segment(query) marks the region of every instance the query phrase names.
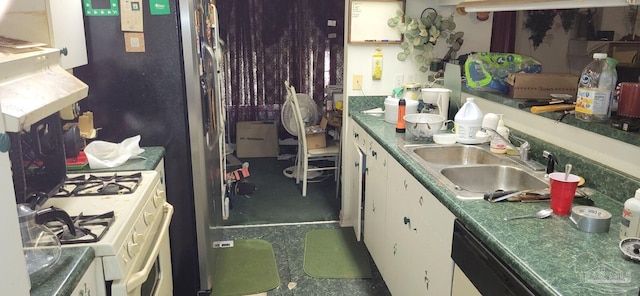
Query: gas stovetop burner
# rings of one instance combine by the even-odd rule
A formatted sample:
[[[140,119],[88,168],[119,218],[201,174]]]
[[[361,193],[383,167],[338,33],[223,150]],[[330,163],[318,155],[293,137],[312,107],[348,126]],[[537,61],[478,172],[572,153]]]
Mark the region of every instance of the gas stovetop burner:
[[[115,220],[115,216],[113,211],[98,215],[84,215],[81,213],[77,216],[71,218],[76,230],[76,234],[75,236],[71,234],[67,225],[59,221],[51,221],[46,223],[46,226],[56,234],[62,244],[68,244],[89,243],[98,242],[104,235]]]
[[[137,188],[142,178],[142,174],[140,172],[126,175],[120,175],[116,173],[112,175],[103,176],[91,175],[82,175],[75,177],[67,178],[59,193],[54,196],[57,197],[83,196],[102,195],[108,195],[129,194],[134,192]]]

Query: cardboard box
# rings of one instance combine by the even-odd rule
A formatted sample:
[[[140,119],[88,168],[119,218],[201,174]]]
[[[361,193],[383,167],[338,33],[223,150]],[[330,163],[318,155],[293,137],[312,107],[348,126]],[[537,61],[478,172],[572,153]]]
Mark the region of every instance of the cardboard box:
[[[237,122],[236,127],[236,156],[240,158],[263,157],[277,157],[279,153],[278,148],[278,144],[277,127],[275,122],[251,121],[246,121],[244,122]]]
[[[535,74],[523,73],[513,73],[508,76],[509,92],[510,98],[519,99],[549,99],[551,94],[568,94],[575,98],[577,91],[577,86],[579,81],[579,77],[575,75],[559,73],[560,74],[546,73]]]
[[[328,121],[327,118],[323,117],[319,125],[315,125],[313,126],[307,127],[306,135],[307,145],[307,150],[327,147],[326,138],[326,129]]]

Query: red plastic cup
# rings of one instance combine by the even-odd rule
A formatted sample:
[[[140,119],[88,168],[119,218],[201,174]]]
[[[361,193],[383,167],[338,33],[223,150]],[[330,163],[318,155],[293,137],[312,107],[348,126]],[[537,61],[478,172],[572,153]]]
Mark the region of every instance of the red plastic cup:
[[[571,209],[572,203],[580,178],[575,175],[569,174],[567,180],[565,180],[565,173],[559,172],[549,174],[550,184],[550,205],[555,215],[568,215]]]

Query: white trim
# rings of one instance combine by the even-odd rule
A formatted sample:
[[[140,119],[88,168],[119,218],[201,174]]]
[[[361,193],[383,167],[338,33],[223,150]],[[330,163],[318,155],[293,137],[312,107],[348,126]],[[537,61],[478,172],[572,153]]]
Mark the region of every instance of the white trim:
[[[282,226],[286,226],[305,225],[309,225],[332,224],[339,224],[340,221],[336,220],[333,220],[329,221],[320,221],[302,222],[280,223],[261,224],[251,225],[236,225],[228,226],[214,227],[210,227],[210,229],[224,229],[247,228],[265,227]]]

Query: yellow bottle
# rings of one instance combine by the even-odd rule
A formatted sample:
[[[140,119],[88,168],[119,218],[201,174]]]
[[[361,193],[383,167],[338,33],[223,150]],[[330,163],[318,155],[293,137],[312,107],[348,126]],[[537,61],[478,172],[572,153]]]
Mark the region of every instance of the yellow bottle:
[[[382,77],[382,72],[383,56],[380,47],[376,47],[376,51],[373,55],[372,64],[372,79],[375,80],[380,80]]]

